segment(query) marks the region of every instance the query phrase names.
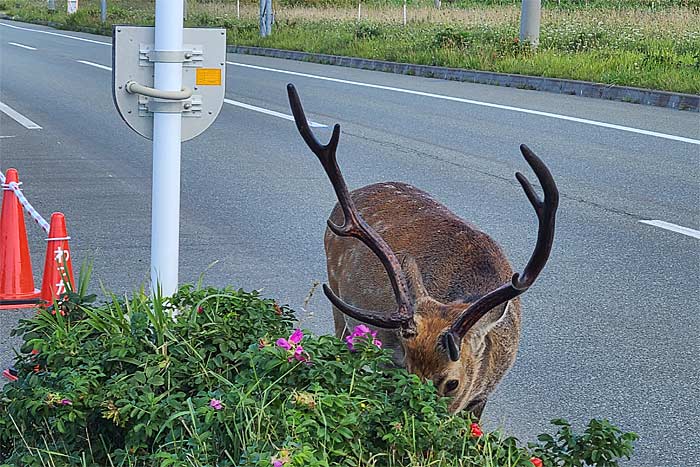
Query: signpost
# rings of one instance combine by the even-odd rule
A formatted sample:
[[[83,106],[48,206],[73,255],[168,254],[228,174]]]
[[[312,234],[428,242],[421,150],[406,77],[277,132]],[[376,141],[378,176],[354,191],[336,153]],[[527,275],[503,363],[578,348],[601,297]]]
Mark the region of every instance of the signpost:
[[[180,185],[181,142],[197,136],[211,124],[221,110],[225,89],[225,29],[183,29],[183,0],[156,0],[155,28],[126,26],[113,26],[113,97],[117,109],[127,125],[143,136],[153,140],[151,284],[153,294],[159,288],[163,296],[173,296],[178,286]]]

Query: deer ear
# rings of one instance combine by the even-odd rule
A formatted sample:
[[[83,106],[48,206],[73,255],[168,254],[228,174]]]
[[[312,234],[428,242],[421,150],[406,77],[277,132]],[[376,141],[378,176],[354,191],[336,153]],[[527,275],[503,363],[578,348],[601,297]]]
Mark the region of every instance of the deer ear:
[[[422,276],[416,261],[411,255],[405,255],[402,259],[401,266],[407,281],[410,290],[414,299],[414,303],[423,298],[429,296],[424,286]]]
[[[507,310],[511,306],[511,302],[509,301],[494,308],[481,317],[468,332],[466,337],[468,338],[473,352],[478,353],[483,346],[484,340],[487,334],[496,327],[506,314]]]

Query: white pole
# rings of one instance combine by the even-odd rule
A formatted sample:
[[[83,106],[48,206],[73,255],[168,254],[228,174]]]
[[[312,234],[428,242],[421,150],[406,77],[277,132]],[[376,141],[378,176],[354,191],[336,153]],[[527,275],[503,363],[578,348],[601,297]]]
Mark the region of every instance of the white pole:
[[[537,48],[539,43],[541,8],[541,0],[522,0],[521,12],[520,31],[519,39],[521,43],[529,43],[532,48]]]
[[[406,26],[407,22],[407,4],[406,0],[404,0],[403,7],[403,25]]]
[[[237,19],[240,20],[240,0],[237,0],[236,10],[237,12]]]
[[[357,18],[359,22],[361,19],[361,1],[358,1],[358,16]]]
[[[163,296],[171,296],[176,292],[178,285],[179,242],[180,174],[181,138],[181,113],[155,113],[153,121],[153,161],[151,267],[151,286],[154,293],[160,285]],[[183,49],[183,0],[157,0],[155,20],[155,51],[163,50],[178,51]],[[180,91],[182,87],[182,63],[167,63],[155,62],[154,87],[161,90]]]

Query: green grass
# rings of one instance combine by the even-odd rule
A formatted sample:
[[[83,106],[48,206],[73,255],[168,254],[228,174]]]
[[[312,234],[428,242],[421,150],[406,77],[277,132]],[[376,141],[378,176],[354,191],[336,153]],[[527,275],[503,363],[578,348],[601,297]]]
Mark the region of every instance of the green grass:
[[[474,0],[460,0],[439,11],[429,7],[433,0],[412,0],[408,26],[402,26],[398,0],[373,0],[364,2],[363,15],[368,20],[356,21],[354,7],[343,7],[345,0],[332,1],[333,8],[311,8],[307,7],[327,0],[283,0],[278,3],[272,36],[263,39],[258,36],[257,3],[243,2],[241,19],[236,19],[235,2],[189,0],[187,25],[226,27],[230,44],[256,46],[411,63],[580,80],[694,94],[700,94],[700,0],[676,1],[612,0],[545,2],[539,48],[535,51],[517,42],[519,27],[519,9],[513,1],[486,0],[477,8]],[[49,15],[42,0],[15,0],[0,2],[0,7],[24,20],[54,21],[69,29],[91,27],[108,34],[112,23],[153,24],[153,1],[111,1],[107,25],[99,23],[99,0],[82,1],[79,14],[67,17],[59,0],[59,11]],[[303,3],[304,7],[285,7],[285,5]]]

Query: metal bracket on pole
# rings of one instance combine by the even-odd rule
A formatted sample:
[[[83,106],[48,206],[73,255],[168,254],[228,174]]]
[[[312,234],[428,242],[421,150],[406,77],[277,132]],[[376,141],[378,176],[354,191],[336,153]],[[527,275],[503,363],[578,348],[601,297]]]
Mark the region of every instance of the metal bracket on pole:
[[[152,66],[153,63],[181,63],[185,66],[201,67],[203,59],[202,45],[186,45],[186,49],[181,51],[153,50],[153,44],[141,44],[139,48],[139,61],[140,66]]]
[[[200,96],[192,96],[191,98],[180,100],[172,100],[155,98],[144,95],[139,95],[139,116],[144,117],[150,117],[154,113],[182,113],[182,117],[202,117],[202,101]]]

